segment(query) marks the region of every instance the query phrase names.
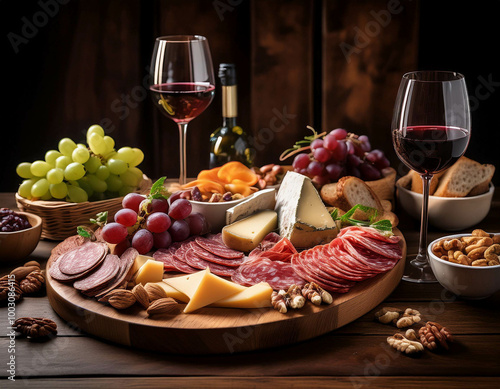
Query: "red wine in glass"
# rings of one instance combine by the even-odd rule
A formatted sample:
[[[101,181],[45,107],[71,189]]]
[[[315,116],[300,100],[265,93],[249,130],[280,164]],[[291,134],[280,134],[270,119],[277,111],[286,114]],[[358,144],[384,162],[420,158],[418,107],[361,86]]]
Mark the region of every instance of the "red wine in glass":
[[[434,174],[442,171],[450,166],[463,155],[468,145],[469,139],[468,131],[459,127],[422,125],[409,127],[403,130],[395,130],[394,139],[395,150],[399,157],[407,166],[421,174]]]
[[[173,120],[177,123],[189,121],[201,114],[209,105],[214,97],[215,86],[208,83],[184,82],[178,82],[176,83],[167,83],[156,85],[152,85],[150,88],[153,100],[164,114]]]
[[[426,283],[437,282],[428,261],[427,245],[428,206],[430,181],[434,174],[442,171],[449,167],[464,154],[469,142],[470,134],[470,112],[467,89],[463,75],[455,72],[439,71],[417,71],[404,74],[402,78],[395,103],[392,126],[392,137],[394,148],[400,160],[408,167],[420,174],[423,183],[422,210],[419,245],[418,252],[406,267],[403,280],[418,283]]]

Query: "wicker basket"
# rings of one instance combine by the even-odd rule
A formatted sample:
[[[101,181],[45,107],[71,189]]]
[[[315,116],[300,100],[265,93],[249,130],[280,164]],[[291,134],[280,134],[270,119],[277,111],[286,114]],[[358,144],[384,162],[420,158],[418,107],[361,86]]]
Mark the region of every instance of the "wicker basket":
[[[108,211],[108,220],[112,220],[115,214],[121,207],[123,197],[114,198],[100,201],[78,203],[74,203],[62,201],[44,201],[40,200],[34,201],[27,200],[16,193],[15,195],[17,206],[21,211],[36,214],[42,218],[42,238],[59,241],[76,234],[76,227],[82,225],[90,225],[89,219],[95,217],[97,213],[104,211]],[[147,193],[151,186],[151,180],[145,175],[136,192],[141,193]]]

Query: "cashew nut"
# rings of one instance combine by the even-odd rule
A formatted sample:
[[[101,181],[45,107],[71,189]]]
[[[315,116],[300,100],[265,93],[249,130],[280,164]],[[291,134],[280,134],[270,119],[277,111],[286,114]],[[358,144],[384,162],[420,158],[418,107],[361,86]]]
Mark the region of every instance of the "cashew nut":
[[[492,244],[484,253],[484,258],[490,260],[494,260],[498,261],[499,260],[500,252],[500,244]]]

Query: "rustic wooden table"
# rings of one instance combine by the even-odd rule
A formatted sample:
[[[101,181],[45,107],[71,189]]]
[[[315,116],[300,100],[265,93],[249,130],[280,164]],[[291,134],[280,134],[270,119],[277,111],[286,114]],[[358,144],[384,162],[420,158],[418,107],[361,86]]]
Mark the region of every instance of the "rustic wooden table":
[[[13,386],[63,388],[117,387],[228,388],[232,387],[245,388],[265,387],[282,388],[337,388],[390,387],[421,388],[421,386],[443,388],[483,388],[500,387],[500,292],[484,300],[475,301],[460,299],[437,284],[421,285],[401,282],[383,304],[350,324],[330,333],[308,341],[275,349],[228,355],[198,356],[184,356],[149,352],[117,345],[83,333],[57,316],[45,296],[23,298],[15,307],[16,317],[30,316],[51,318],[58,323],[58,335],[53,339],[37,343],[18,336],[12,340],[9,336],[6,307],[0,307],[0,359],[2,388]],[[456,339],[448,351],[425,352],[415,357],[406,356],[388,347],[386,337],[395,333],[395,328],[372,321],[374,310],[386,305],[403,308],[411,307],[420,311],[426,320],[434,320],[450,328]],[[400,227],[407,241],[409,256],[417,252],[419,223],[402,214]],[[500,193],[496,193],[489,216],[479,226],[485,230],[500,231]],[[55,242],[41,241],[30,257],[44,265]],[[7,363],[11,348],[15,348],[15,383],[8,381]],[[0,196],[0,207],[15,208],[14,194],[3,192]],[[435,239],[447,233],[430,228],[429,239]],[[19,263],[0,266],[0,275],[6,274]]]

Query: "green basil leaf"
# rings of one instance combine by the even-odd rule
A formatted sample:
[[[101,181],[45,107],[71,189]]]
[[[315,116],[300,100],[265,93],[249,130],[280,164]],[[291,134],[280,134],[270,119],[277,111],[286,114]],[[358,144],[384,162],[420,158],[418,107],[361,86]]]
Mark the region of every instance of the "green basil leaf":
[[[91,238],[92,235],[85,227],[79,226],[77,228],[77,234],[85,238]]]

